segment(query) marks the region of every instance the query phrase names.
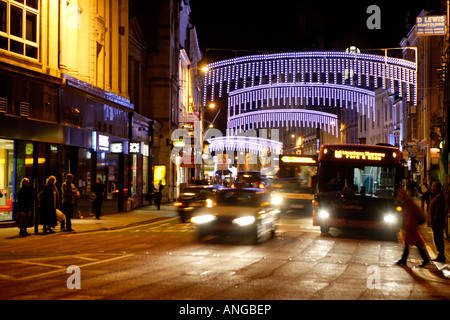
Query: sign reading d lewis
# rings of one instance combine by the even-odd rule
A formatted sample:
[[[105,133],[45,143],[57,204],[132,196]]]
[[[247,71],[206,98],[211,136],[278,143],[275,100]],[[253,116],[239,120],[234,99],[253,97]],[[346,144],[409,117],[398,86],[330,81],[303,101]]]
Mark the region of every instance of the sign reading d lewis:
[[[445,35],[446,31],[446,16],[445,15],[441,16],[430,16],[416,17],[416,35],[419,36]]]

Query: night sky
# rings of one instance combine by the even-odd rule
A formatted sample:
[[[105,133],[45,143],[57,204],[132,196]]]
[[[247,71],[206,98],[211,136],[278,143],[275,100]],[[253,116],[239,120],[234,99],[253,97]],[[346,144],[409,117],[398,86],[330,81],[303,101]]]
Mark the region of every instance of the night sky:
[[[425,0],[373,0],[351,1],[321,0],[284,0],[262,1],[234,0],[219,1],[213,0],[190,0],[191,10],[191,21],[196,26],[199,42],[204,53],[207,48],[233,49],[232,55],[236,55],[235,50],[252,50],[266,52],[299,51],[316,50],[343,50],[353,44],[362,49],[368,49],[392,47],[398,47],[399,43],[415,23],[415,17],[425,8],[435,10],[439,8],[439,0]],[[369,30],[365,23],[371,14],[366,13],[368,7],[373,4],[378,5],[381,10],[381,30]],[[213,50],[208,50],[208,60],[217,59],[213,55]],[[256,54],[259,52],[239,52],[238,55]]]

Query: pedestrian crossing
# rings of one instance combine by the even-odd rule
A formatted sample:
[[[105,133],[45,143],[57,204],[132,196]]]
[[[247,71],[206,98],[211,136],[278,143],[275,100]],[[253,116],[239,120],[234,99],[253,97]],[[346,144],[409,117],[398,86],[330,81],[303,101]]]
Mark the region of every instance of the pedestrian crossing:
[[[167,219],[163,221],[155,222],[147,224],[143,224],[136,226],[125,228],[118,230],[114,230],[106,231],[109,233],[118,233],[141,234],[172,234],[179,235],[177,234],[193,235],[197,232],[196,228],[193,224],[189,223],[182,223],[178,216],[173,218]]]

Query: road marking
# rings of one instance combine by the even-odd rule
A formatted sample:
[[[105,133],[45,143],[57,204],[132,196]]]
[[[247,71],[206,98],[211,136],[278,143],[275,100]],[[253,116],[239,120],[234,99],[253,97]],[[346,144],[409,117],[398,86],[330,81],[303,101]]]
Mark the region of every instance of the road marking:
[[[67,267],[60,266],[56,265],[50,265],[36,262],[36,263],[31,262],[27,261],[21,261],[13,260],[17,263],[22,263],[40,265],[49,267],[58,268],[57,270],[47,271],[49,272],[40,273],[21,278],[11,277],[13,276],[4,275],[0,274],[0,278],[4,278],[8,280],[12,280],[23,281],[46,276],[51,275],[57,273],[61,273],[61,269],[66,269]],[[88,267],[99,264],[106,263],[125,258],[132,256],[134,254],[125,254],[127,255],[122,255],[115,257],[103,260],[87,259],[88,260],[93,260],[95,261],[86,264],[78,265],[78,267],[83,268]],[[74,258],[80,258],[80,256],[74,256]],[[9,264],[12,261],[8,261]],[[43,258],[38,258],[41,259]]]
[[[11,260],[7,262],[13,262],[17,263],[33,265],[44,266],[49,267],[62,269],[66,267],[52,264],[48,264],[36,262],[30,261],[15,260]],[[42,259],[41,257],[40,259]]]

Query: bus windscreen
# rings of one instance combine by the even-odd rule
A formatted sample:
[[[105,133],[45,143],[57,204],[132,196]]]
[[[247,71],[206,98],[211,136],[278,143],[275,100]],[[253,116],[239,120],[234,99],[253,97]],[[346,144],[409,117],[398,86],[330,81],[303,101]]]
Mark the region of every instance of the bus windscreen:
[[[332,166],[324,166],[320,171],[320,175],[319,180],[323,182],[319,186],[319,192],[329,193],[338,192],[350,192],[356,195],[361,195],[382,198],[395,198],[395,182],[398,168],[394,167],[366,165],[359,166],[343,164],[337,164]]]

